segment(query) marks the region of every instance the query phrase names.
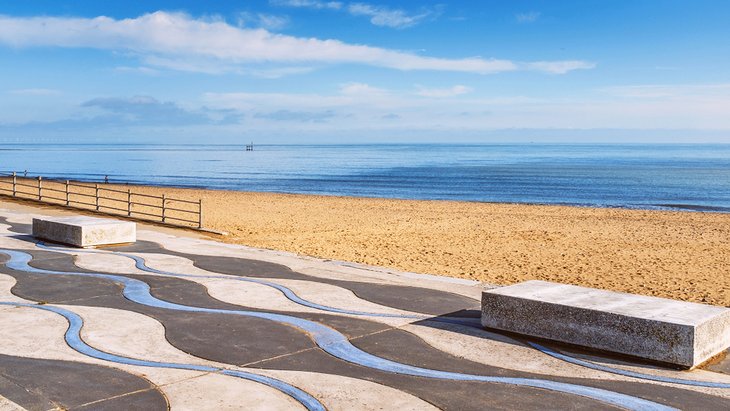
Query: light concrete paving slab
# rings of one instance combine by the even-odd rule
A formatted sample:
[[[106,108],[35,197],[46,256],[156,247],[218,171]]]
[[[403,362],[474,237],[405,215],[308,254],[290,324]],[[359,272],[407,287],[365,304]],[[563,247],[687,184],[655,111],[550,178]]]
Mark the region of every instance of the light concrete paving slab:
[[[168,397],[171,409],[181,411],[218,410],[241,410],[266,411],[305,410],[303,406],[291,397],[272,388],[250,381],[242,380],[219,374],[207,374],[160,387]]]
[[[271,281],[289,288],[302,298],[315,303],[346,310],[395,315],[418,315],[418,313],[411,312],[381,305],[359,298],[353,291],[335,285],[311,281],[280,279],[271,280]]]
[[[82,216],[76,217],[54,217],[32,218],[32,233],[36,238],[81,247],[90,247],[115,244],[132,243],[136,242],[136,223],[111,219]]]
[[[35,309],[22,307],[2,306],[0,310],[0,322],[4,331],[0,334],[0,354],[32,358],[62,360],[99,363],[93,360],[88,361],[86,356],[81,355],[69,347],[65,342],[63,338],[69,323],[62,317],[53,313]]]
[[[11,289],[15,286],[16,282],[15,278],[4,274],[0,274],[0,300],[4,301],[23,302],[29,302],[25,300],[12,294]]]
[[[697,366],[730,346],[730,310],[725,308],[653,297],[643,296],[540,281],[529,281],[524,283],[483,291],[482,326],[602,350],[620,353],[690,368]]]
[[[12,401],[1,395],[0,396],[0,410],[7,411],[26,411],[26,409],[20,406]]]
[[[74,255],[74,262],[76,266],[83,269],[96,272],[112,272],[122,274],[149,274],[140,271],[135,266],[134,261],[123,256],[116,255],[109,253],[89,254],[81,252],[74,252],[70,250],[67,253]]]
[[[63,305],[58,306],[74,312],[82,317],[84,324],[81,333],[83,340],[93,347],[103,347],[105,352],[126,357],[149,360],[204,365],[210,365],[209,361],[190,355],[170,345],[165,336],[165,328],[160,322],[148,316],[135,312],[111,308]]]
[[[303,389],[316,397],[321,398],[329,410],[338,411],[361,410],[365,411],[388,410],[416,411],[421,410],[427,411],[438,410],[438,408],[415,396],[399,390],[380,384],[362,379],[322,373],[300,372],[277,370],[260,370],[259,372],[288,382]]]
[[[316,310],[296,304],[285,297],[282,293],[275,289],[260,284],[243,282],[234,282],[229,280],[217,279],[196,279],[195,281],[204,285],[207,289],[210,296],[218,300],[240,306],[266,310],[289,311],[307,313],[314,313],[318,311]]]
[[[689,370],[671,370],[660,366],[649,364],[641,364],[631,363],[622,359],[601,357],[584,353],[570,353],[572,357],[586,360],[598,364],[629,371],[661,377],[674,378],[680,378],[689,380],[721,383],[726,384],[730,384],[730,375],[709,371],[703,369],[697,368]],[[717,390],[713,395],[721,395],[730,398],[730,390],[726,389]]]
[[[69,324],[62,316],[46,311],[22,307],[1,307],[0,312],[0,319],[4,332],[0,334],[0,354],[40,359],[62,360],[101,365],[124,370],[143,377],[158,385],[168,384],[201,375],[206,372],[195,371],[132,366],[113,363],[89,357],[81,354],[69,347],[64,340],[64,335]]]

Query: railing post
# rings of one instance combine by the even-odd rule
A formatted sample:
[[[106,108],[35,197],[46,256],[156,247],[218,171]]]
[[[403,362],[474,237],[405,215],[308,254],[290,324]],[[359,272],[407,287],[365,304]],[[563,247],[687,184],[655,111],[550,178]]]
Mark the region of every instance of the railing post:
[[[65,201],[67,208],[70,204],[69,195],[69,180],[66,180],[65,183]]]
[[[17,193],[16,184],[17,186],[17,179],[16,172],[13,172],[12,175],[12,189],[13,197],[16,197]]]
[[[203,214],[202,203],[202,199],[199,199],[198,206],[199,204],[198,223],[198,228],[201,229],[203,228],[202,221],[203,223]]]
[[[99,186],[97,182],[95,185],[95,207],[98,212],[99,209]]]
[[[164,223],[166,219],[166,198],[165,194],[162,194],[162,222]]]
[[[42,201],[42,177],[40,176],[37,177],[38,181],[38,201]]]
[[[132,190],[128,189],[128,193],[127,199],[128,205],[127,214],[128,212],[128,217],[131,216],[132,212],[132,206],[131,195],[131,191]]]

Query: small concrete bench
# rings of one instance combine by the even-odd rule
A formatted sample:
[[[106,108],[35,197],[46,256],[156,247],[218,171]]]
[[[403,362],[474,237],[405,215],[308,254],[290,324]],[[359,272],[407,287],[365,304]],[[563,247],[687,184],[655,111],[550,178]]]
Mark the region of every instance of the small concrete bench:
[[[132,243],[136,242],[136,223],[117,220],[80,216],[57,218],[53,217],[43,218],[33,218],[32,225],[32,233],[35,237],[49,241],[71,245],[78,247],[90,247],[115,244]]]
[[[730,347],[730,309],[726,308],[654,297],[643,296],[540,281],[528,281],[518,284],[484,291],[482,295],[482,323],[484,327],[562,342],[595,349],[624,354],[692,369]]]

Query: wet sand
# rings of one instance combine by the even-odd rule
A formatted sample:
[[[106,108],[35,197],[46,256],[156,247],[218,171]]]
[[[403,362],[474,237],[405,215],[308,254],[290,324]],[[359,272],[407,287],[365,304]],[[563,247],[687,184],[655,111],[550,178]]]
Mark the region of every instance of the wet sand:
[[[219,240],[256,247],[289,251],[305,255],[390,267],[401,270],[480,280],[488,283],[507,284],[533,279],[538,279],[719,305],[730,306],[730,214],[583,208],[575,207],[377,199],[147,187],[134,186],[132,191],[192,200],[203,199],[204,224],[207,228],[229,232]]]

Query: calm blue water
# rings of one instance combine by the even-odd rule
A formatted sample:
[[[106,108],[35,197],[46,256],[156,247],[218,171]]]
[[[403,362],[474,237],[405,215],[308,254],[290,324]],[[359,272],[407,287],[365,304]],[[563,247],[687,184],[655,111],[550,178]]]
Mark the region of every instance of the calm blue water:
[[[358,145],[316,146],[257,146],[254,152],[244,152],[243,146],[209,145],[0,145],[0,170],[4,172],[28,170],[29,175],[87,180],[101,180],[107,174],[112,182],[122,182],[256,191],[418,199],[438,199],[499,202],[562,204],[640,208],[676,208],[730,212],[730,145],[629,145],[502,144],[498,145]]]

